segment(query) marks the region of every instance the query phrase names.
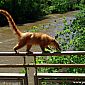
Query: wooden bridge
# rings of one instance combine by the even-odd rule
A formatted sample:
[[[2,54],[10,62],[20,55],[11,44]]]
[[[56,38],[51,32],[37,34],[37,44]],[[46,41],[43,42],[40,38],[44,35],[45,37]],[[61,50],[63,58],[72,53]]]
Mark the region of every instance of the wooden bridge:
[[[79,68],[77,67],[81,68],[85,68],[85,64],[36,64],[36,57],[39,56],[58,56],[67,55],[65,56],[70,55],[85,55],[85,51],[61,51],[63,52],[50,53],[34,52],[32,53],[34,54],[29,54],[25,52],[20,52],[16,54],[15,52],[0,52],[0,56],[3,57],[10,57],[8,56],[12,57],[15,56],[19,57],[19,56],[23,57],[23,61],[25,61],[21,64],[0,64],[0,68],[23,68],[25,69],[25,73],[0,73],[0,81],[11,81],[9,82],[14,81],[20,82],[19,83],[15,85],[33,85],[28,83],[31,81],[29,81],[29,77],[28,68],[30,69],[31,67],[35,68],[34,77],[34,85],[42,85],[41,83],[43,80],[47,81],[51,82],[49,81],[58,82],[62,82],[63,79],[65,82],[70,82],[74,83],[72,82],[76,83],[81,82],[81,83],[83,82],[84,84],[85,80],[85,74],[83,73],[84,74],[80,73],[39,73],[37,72],[37,68],[42,67],[54,67],[69,68],[73,67],[75,68]],[[34,63],[26,63],[26,55],[27,57],[29,56],[33,56],[34,58]],[[13,83],[9,84],[10,85],[13,85],[11,84]],[[7,85],[8,85],[8,84],[4,84]]]

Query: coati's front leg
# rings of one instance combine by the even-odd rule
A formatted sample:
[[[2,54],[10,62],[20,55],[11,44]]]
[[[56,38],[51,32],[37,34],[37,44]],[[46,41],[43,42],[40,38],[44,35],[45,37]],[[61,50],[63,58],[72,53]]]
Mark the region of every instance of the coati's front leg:
[[[43,53],[49,53],[49,51],[45,51],[45,48],[51,49],[49,47],[41,46],[40,47]]]
[[[16,53],[18,53],[18,51],[16,51],[24,46],[22,45],[18,44],[13,48]]]
[[[13,49],[17,54],[18,52],[17,51],[18,47],[18,43]]]
[[[14,48],[13,48],[16,53],[18,53],[18,51],[17,50],[23,47],[24,45],[25,47],[26,41],[25,43],[24,39],[20,39],[18,43],[19,44],[16,44]]]
[[[47,49],[52,51],[52,49],[51,48],[47,46],[46,49],[47,47]]]

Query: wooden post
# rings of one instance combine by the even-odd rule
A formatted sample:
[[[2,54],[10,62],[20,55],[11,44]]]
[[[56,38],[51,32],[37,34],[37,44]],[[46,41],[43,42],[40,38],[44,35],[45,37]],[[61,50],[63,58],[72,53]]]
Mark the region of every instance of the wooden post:
[[[26,64],[27,62],[26,67],[28,67],[28,75],[29,73],[28,77],[29,75],[28,80],[28,85],[34,85],[34,77],[35,67],[33,67],[31,66],[30,68],[30,62],[32,66],[33,65],[32,62],[34,62],[34,56],[28,56],[27,54],[26,59]]]
[[[38,81],[37,72],[37,67],[35,66],[35,69],[34,80],[35,85],[38,85]],[[36,56],[34,56],[34,61],[35,65],[36,65]]]
[[[24,85],[28,85],[28,73],[27,69],[28,71],[27,67],[23,67],[25,68],[25,76]],[[26,64],[26,60],[24,55],[23,59],[24,57],[24,66]]]

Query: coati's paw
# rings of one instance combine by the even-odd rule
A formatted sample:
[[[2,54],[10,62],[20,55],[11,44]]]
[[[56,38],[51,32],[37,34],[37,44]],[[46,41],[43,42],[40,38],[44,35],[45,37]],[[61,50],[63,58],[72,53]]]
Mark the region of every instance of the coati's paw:
[[[17,54],[20,52],[16,50],[14,50],[16,55]]]
[[[53,52],[56,53],[62,53],[59,51],[55,51],[57,52]]]
[[[48,51],[44,51],[41,53],[51,53]]]
[[[29,51],[27,51],[27,54],[33,54],[33,52]]]

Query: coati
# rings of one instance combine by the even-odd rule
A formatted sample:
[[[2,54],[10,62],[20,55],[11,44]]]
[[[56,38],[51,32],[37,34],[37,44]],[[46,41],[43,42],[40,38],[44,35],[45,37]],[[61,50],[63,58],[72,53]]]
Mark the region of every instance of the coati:
[[[30,49],[32,46],[33,45],[39,45],[42,51],[42,52],[46,52],[45,49],[46,48],[50,49],[49,48],[48,46],[52,46],[57,50],[61,50],[61,49],[59,45],[56,41],[55,39],[48,35],[43,33],[40,33],[36,32],[38,33],[30,32],[22,33],[17,27],[13,19],[9,13],[7,11],[0,9],[0,13],[4,15],[7,19],[11,28],[14,30],[18,37],[18,44],[14,46],[16,47],[13,48],[16,53],[18,52],[16,51],[26,45],[27,47],[26,51],[29,53],[31,53]]]

